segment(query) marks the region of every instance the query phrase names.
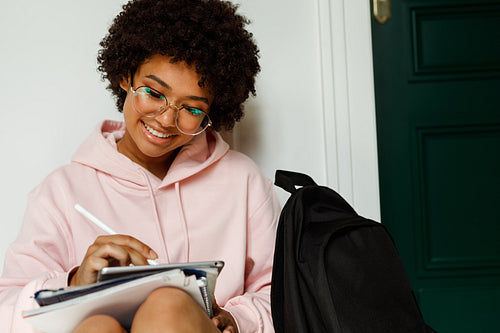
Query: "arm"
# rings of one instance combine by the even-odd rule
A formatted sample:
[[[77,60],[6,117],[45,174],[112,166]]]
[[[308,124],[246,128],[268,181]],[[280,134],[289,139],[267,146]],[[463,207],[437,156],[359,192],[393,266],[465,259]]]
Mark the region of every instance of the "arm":
[[[114,264],[124,265],[133,264],[139,265],[147,264],[146,257],[151,255],[149,247],[133,237],[122,235],[100,236],[95,241],[88,249],[83,259],[79,259],[75,253],[75,238],[80,241],[79,246],[88,246],[96,236],[92,233],[86,233],[81,229],[73,237],[74,227],[69,225],[73,204],[65,200],[64,193],[53,194],[61,189],[60,185],[43,189],[37,188],[29,197],[28,206],[20,233],[15,242],[9,246],[6,256],[3,275],[0,279],[0,332],[34,332],[33,328],[22,319],[22,311],[32,309],[38,306],[32,297],[35,292],[41,289],[55,289],[75,285],[89,284],[96,281],[97,273],[100,268]],[[81,265],[76,266],[81,261]]]
[[[0,332],[36,332],[31,326],[22,320],[21,311],[38,307],[32,297],[36,290],[47,288],[58,288],[67,286],[67,272],[71,270],[74,264],[73,251],[71,243],[72,237],[62,220],[63,216],[51,203],[50,197],[45,197],[40,195],[41,188],[38,188],[29,195],[27,211],[18,237],[7,249],[2,277],[0,279]]]
[[[240,333],[255,332],[274,332],[271,315],[270,292],[274,249],[276,230],[280,212],[280,206],[271,184],[268,180],[267,190],[264,198],[264,202],[259,203],[254,210],[249,212],[247,240],[247,250],[245,288],[244,294],[228,301],[223,308],[232,314],[236,321]]]

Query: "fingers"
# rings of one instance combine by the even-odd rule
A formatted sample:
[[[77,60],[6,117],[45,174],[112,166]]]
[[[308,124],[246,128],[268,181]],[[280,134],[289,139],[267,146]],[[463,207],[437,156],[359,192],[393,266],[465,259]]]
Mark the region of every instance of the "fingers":
[[[126,266],[131,264],[138,265],[143,265],[147,264],[147,261],[143,254],[132,248],[121,245],[114,243],[111,242],[107,243],[103,243],[102,245],[94,244],[89,248],[89,263],[92,267],[99,269],[103,267],[100,264],[103,262],[98,259],[106,259],[108,264],[104,266]]]
[[[147,259],[155,259],[159,256],[150,247],[133,237],[125,235],[110,235],[106,236],[99,236],[94,243],[88,249],[82,263],[71,279],[70,285],[83,285],[96,282],[98,273],[102,268],[110,266],[127,266],[131,264],[136,265],[147,265]]]
[[[224,331],[222,332],[224,333],[237,333],[237,331],[236,327],[231,324],[225,324],[225,320],[219,316],[217,316],[212,318],[212,322],[213,322],[215,326]]]
[[[105,236],[99,236],[95,241],[94,245],[100,246],[108,244],[113,244],[121,246],[132,250],[142,255],[146,259],[156,259],[159,257],[154,250],[147,245],[135,238],[131,236],[125,235],[109,235]]]
[[[232,315],[228,312],[218,307],[218,306],[214,301],[214,303],[213,307],[215,311],[216,308],[218,312],[214,312],[216,315],[212,318],[212,322],[213,322],[215,326],[224,331],[222,332],[225,333],[238,333],[238,331],[236,323]]]
[[[224,326],[220,321],[218,317],[219,316],[214,316],[216,317],[212,317],[212,320],[211,318],[213,324],[222,331],[222,330],[224,327]]]

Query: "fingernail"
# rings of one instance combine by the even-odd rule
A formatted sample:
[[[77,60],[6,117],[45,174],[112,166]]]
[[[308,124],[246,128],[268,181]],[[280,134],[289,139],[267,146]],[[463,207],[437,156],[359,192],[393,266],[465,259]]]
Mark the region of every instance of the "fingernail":
[[[159,263],[155,260],[147,259],[148,264],[151,265],[159,265]]]
[[[158,255],[152,250],[150,250],[150,259],[157,259],[158,257]]]

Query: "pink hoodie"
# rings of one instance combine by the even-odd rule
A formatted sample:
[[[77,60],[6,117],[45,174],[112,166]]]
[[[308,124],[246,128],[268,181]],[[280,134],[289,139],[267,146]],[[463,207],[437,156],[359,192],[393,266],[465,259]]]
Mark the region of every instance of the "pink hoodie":
[[[270,286],[275,233],[280,208],[271,182],[263,176],[256,166],[248,157],[231,150],[218,133],[211,131],[199,135],[183,147],[162,181],[117,151],[115,141],[124,134],[124,123],[107,120],[79,147],[70,164],[57,169],[30,193],[24,221],[18,238],[7,250],[3,274],[0,280],[0,332],[38,332],[21,319],[21,311],[38,307],[31,297],[38,289],[67,287],[67,273],[81,262],[88,248],[103,231],[91,224],[73,208],[77,202],[121,234],[131,235],[152,247],[159,255],[160,263],[172,263],[209,260],[223,260],[226,264],[217,282],[215,294],[218,303],[233,314],[241,332],[274,332],[270,309]]]

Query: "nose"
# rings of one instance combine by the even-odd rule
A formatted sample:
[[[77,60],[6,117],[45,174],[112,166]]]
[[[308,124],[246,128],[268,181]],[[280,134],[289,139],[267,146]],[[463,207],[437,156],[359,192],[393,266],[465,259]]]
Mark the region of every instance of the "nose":
[[[166,127],[171,126],[176,126],[175,124],[175,120],[178,110],[177,106],[176,106],[172,104],[168,104],[162,112],[155,117],[155,118],[161,125]]]

